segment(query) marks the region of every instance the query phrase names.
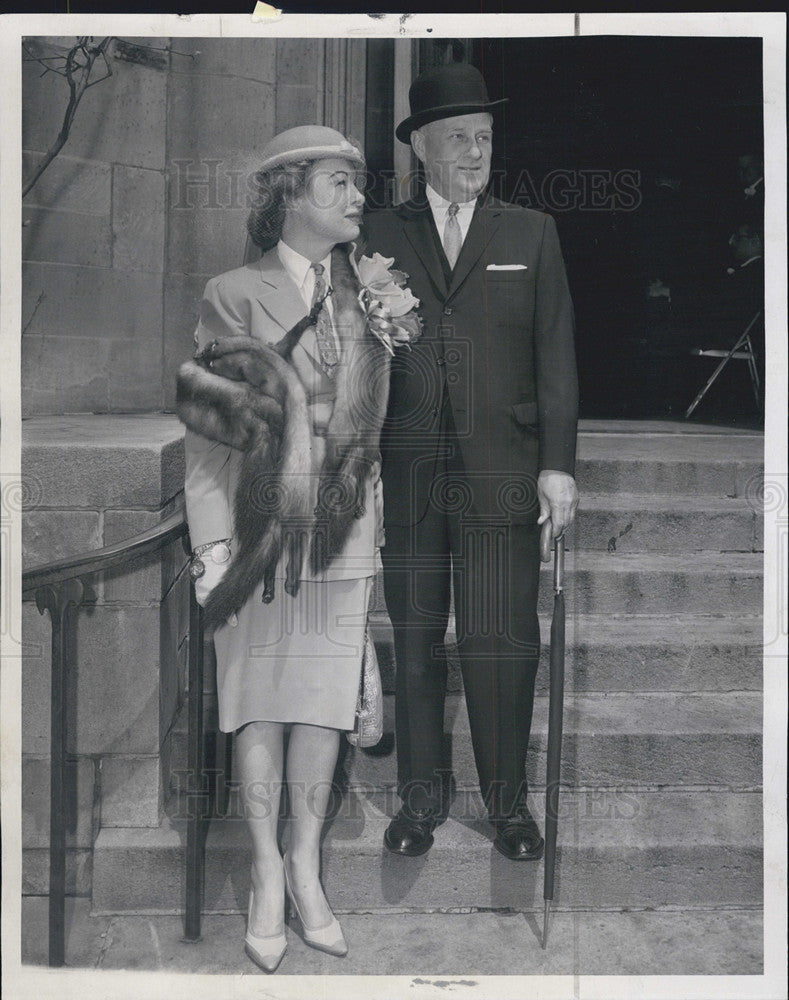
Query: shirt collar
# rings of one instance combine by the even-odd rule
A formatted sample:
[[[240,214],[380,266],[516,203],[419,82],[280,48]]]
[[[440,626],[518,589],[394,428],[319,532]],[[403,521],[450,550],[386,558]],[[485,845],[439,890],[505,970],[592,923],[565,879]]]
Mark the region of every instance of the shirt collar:
[[[277,245],[277,253],[284,268],[299,289],[303,287],[312,267],[312,262],[290,247],[280,239]],[[324,267],[326,282],[331,283],[331,253],[320,262]]]
[[[448,208],[451,203],[438,193],[428,184],[426,184],[426,196],[434,215],[441,213],[445,214]],[[460,213],[467,212],[472,213],[477,203],[477,197],[470,201],[458,203]]]

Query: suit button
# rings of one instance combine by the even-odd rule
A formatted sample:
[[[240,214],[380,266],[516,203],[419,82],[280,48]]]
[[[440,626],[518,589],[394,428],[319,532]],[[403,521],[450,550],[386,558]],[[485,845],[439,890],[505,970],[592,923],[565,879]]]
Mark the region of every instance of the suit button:
[[[447,316],[451,316],[453,313],[453,308],[448,306],[443,309],[443,314]]]

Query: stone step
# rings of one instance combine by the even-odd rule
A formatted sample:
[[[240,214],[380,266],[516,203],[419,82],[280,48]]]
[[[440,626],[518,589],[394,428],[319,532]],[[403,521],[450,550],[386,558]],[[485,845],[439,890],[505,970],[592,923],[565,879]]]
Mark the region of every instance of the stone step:
[[[596,494],[582,493],[575,524],[567,534],[568,545],[574,549],[619,552],[763,551],[763,517],[754,500],[740,497],[731,499],[703,496],[642,497],[630,494]]]
[[[731,612],[760,613],[762,606],[763,557],[759,554],[743,553],[610,553],[569,551],[567,555],[566,601],[569,614],[610,613],[629,614],[669,613],[702,614]],[[552,566],[544,563],[541,584],[540,610],[547,612],[553,607]]]
[[[731,498],[703,495],[640,496],[629,492],[612,494],[582,492],[574,524],[567,532],[568,548],[583,551],[632,552],[746,552],[763,551],[763,513],[756,500],[742,497]]]
[[[566,621],[566,688],[578,691],[711,691],[762,690],[763,620],[761,614],[732,614],[725,615],[620,615],[571,614]],[[386,611],[373,611],[368,620],[376,647],[384,692],[394,692],[395,664],[392,627]],[[454,616],[450,615],[446,639],[448,666],[447,691],[462,690],[462,683],[457,652]],[[548,690],[548,661],[551,615],[540,614],[543,666],[537,675],[537,690]],[[213,655],[212,641],[208,638],[206,644],[206,691],[215,694],[214,678],[208,675]],[[186,708],[177,729],[185,731]]]
[[[562,765],[562,782],[573,786],[616,787],[651,786],[713,786],[747,788],[759,787],[762,779],[762,695],[755,693],[685,695],[681,697],[672,694],[565,695]],[[476,787],[477,777],[464,696],[455,694],[447,696],[445,714],[445,766],[452,771],[459,787]],[[343,764],[350,787],[379,788],[395,786],[396,778],[395,752],[385,756],[351,749]],[[527,764],[529,787],[545,785],[548,720],[548,697],[536,697]],[[394,696],[385,696],[384,732],[394,732]]]
[[[650,791],[638,792],[615,790],[565,791],[560,798],[559,843],[555,905],[576,908],[759,905],[762,900],[762,799],[759,793]],[[436,830],[434,847],[420,859],[391,856],[382,846],[383,833],[398,804],[393,793],[358,794],[353,791],[342,798],[327,831],[323,849],[323,881],[329,901],[338,911],[380,909],[425,909],[472,906],[529,910],[541,905],[543,864],[513,863],[497,854],[479,796],[459,796],[448,821]],[[171,911],[183,908],[186,822],[174,817],[155,830],[109,829],[100,831],[94,850],[93,912]],[[249,834],[244,820],[213,820],[207,830],[204,911],[237,911],[246,908],[250,865]],[[543,826],[543,796],[536,795],[531,803],[539,824]]]
[[[615,695],[621,691],[643,696],[654,692],[674,699],[681,710],[685,698],[676,697],[680,693],[697,704],[705,691],[719,694],[743,692],[761,695],[762,671],[762,621],[760,616],[617,616],[579,615],[568,619],[565,685],[568,706],[571,694]],[[383,614],[370,619],[385,693],[394,691],[394,661],[391,626]],[[185,704],[172,730],[171,789],[181,787],[187,763],[187,708]],[[448,694],[463,691],[452,623],[448,635]],[[534,728],[535,736],[549,678],[547,646],[543,651],[537,679],[537,711]],[[753,769],[753,725],[760,708],[751,698],[745,700],[751,719],[742,737],[750,746],[748,769]],[[543,640],[549,637],[549,619],[541,620]],[[532,774],[541,782],[542,762]],[[215,713],[205,724],[216,727]],[[672,783],[668,772],[659,783]],[[649,706],[642,698],[632,704]],[[448,710],[448,718],[456,718],[457,712]],[[574,758],[566,749],[565,762]],[[589,699],[585,704],[590,710],[594,702]],[[456,738],[455,755],[460,750]],[[394,729],[389,720],[386,728]]]
[[[761,691],[763,624],[761,615],[616,615],[572,614],[566,620],[566,689],[578,692],[657,691]],[[392,629],[386,612],[375,612],[369,620],[376,647],[384,691],[393,692],[395,671]],[[462,684],[455,640],[455,621],[451,618],[446,640],[449,672],[447,686],[448,691],[462,690]],[[541,666],[537,678],[537,691],[547,691],[549,678],[548,662],[551,616],[543,614],[539,617],[543,643]]]
[[[761,612],[763,598],[762,587],[763,557],[760,553],[725,552],[637,553],[568,550],[566,557],[565,593],[568,614],[720,614],[724,613],[757,614]],[[553,605],[553,564],[543,563],[542,568],[538,611],[549,614]],[[375,587],[373,611],[386,611],[382,586]]]
[[[668,425],[655,424],[651,430],[643,424],[632,433],[598,432],[590,429],[591,422],[582,422],[577,445],[576,477],[581,493],[621,493],[671,497],[692,494],[726,497],[757,497],[763,473],[764,438],[761,433],[682,433],[687,428],[677,425],[678,433],[672,433]]]
[[[762,778],[762,696],[755,692],[688,694],[661,693],[643,694],[581,694],[565,693],[562,782],[574,786],[608,787],[669,786],[714,786],[749,789],[760,786]],[[354,750],[343,740],[337,780],[353,788],[377,790],[396,786],[396,757],[393,751],[394,695],[384,696],[384,742],[370,752]],[[462,694],[451,694],[446,697],[444,729],[445,767],[452,772],[459,789],[476,788],[477,778],[465,700]],[[548,723],[548,697],[536,696],[526,772],[530,787],[543,787],[545,780]],[[185,759],[181,769],[173,771],[174,792],[187,787]]]
[[[761,690],[762,674],[763,619],[761,615],[591,615],[571,615],[566,622],[566,687],[579,691],[648,691]],[[392,626],[385,611],[371,612],[369,622],[378,657],[384,692],[394,691],[395,670]],[[461,690],[462,684],[457,654],[454,618],[450,616],[446,640],[448,663],[447,691]],[[541,614],[540,619],[544,663],[548,657],[551,615]],[[541,669],[537,678],[537,690],[548,690],[548,669]],[[209,638],[206,647],[208,664],[213,653]],[[208,678],[205,690],[214,692],[213,678]],[[185,731],[185,708],[179,730]]]

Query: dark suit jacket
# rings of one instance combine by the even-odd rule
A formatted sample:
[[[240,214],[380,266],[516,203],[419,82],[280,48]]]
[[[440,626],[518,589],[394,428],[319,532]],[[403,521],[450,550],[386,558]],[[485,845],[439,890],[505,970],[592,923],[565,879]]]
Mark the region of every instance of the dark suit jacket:
[[[459,453],[452,459],[465,495],[454,500],[472,515],[495,518],[503,513],[515,522],[532,522],[536,516],[536,475],[542,468],[574,473],[578,397],[572,305],[555,224],[550,216],[489,198],[479,203],[449,284],[428,203],[425,199],[366,217],[366,250],[395,258],[396,266],[409,274],[409,287],[419,299],[425,330],[411,353],[400,349],[393,364],[388,415],[382,434],[385,523],[413,524],[424,515],[433,481],[436,456],[442,432],[454,422]]]

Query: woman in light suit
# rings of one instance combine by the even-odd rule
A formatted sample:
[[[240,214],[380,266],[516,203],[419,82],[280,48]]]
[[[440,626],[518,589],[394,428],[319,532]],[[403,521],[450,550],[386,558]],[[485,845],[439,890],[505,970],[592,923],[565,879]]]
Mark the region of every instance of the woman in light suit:
[[[366,617],[378,537],[375,473],[370,471],[342,547],[325,569],[316,572],[306,557],[294,573],[284,554],[276,570],[273,593],[259,580],[249,597],[215,628],[220,730],[235,733],[235,754],[253,850],[246,951],[262,969],[274,972],[285,953],[284,902],[286,891],[299,917],[306,944],[341,957],[348,949],[321,887],[319,843],[337,756],[340,732],[354,727]],[[346,305],[352,328],[361,318],[345,245],[358,237],[364,198],[354,183],[365,162],[360,151],[334,129],[306,125],[280,134],[265,147],[256,180],[258,196],[247,226],[254,242],[268,249],[260,260],[212,279],[206,286],[195,339],[201,352],[222,338],[243,336],[274,345],[317,304],[329,284],[336,287],[288,355],[288,362],[298,378],[311,427],[305,442],[293,444],[290,426],[299,416],[283,408],[283,448],[309,448],[310,490],[314,490],[332,442],[333,420],[353,406],[347,331],[336,319]],[[245,453],[193,430],[203,425],[187,420],[185,489],[198,601],[210,608],[231,575],[242,516],[247,530],[260,515],[253,502],[241,510],[234,502]],[[289,846],[283,858],[276,838],[282,780],[288,781],[291,814]],[[386,402],[388,368],[383,360],[375,398],[376,417],[368,429],[375,448]],[[297,595],[288,583],[295,574],[299,580]]]

